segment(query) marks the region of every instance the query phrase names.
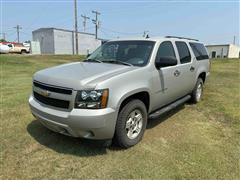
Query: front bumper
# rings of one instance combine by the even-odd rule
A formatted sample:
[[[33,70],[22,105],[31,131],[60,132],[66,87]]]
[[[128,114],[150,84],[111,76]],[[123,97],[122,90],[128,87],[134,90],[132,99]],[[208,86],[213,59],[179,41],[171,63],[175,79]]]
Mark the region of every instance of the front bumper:
[[[73,109],[70,111],[64,111],[52,108],[46,105],[44,105],[35,100],[32,94],[29,99],[29,103],[31,110],[32,114],[45,126],[50,129],[56,132],[75,137],[81,137],[89,139],[110,139],[113,137],[115,129],[115,125],[117,118],[117,113],[114,109],[110,108],[101,109],[97,110],[87,109]]]

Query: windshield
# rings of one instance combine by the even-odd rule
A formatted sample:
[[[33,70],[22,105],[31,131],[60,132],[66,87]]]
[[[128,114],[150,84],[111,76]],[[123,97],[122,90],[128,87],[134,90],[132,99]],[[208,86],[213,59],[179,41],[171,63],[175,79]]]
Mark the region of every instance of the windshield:
[[[128,64],[136,66],[143,66],[147,64],[149,60],[155,42],[151,41],[111,41],[113,42],[108,42],[101,46],[88,57],[88,60],[99,61],[109,63],[115,63]]]

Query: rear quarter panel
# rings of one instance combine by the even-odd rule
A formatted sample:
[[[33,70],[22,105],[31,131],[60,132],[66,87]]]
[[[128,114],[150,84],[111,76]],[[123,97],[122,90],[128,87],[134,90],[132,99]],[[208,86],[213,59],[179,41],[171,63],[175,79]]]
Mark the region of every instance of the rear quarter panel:
[[[195,82],[196,82],[199,76],[202,72],[205,72],[207,76],[207,73],[208,75],[210,68],[209,70],[210,66],[210,60],[208,59],[204,59],[206,60],[196,60],[196,68],[197,72],[196,73]]]

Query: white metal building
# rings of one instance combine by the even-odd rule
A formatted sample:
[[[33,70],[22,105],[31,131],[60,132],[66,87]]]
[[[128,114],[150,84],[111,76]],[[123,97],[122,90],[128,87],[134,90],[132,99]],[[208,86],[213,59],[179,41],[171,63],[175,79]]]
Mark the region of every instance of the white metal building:
[[[209,57],[212,58],[240,58],[240,47],[236,45],[232,44],[224,44],[220,45],[207,45],[206,47],[209,53]]]
[[[40,44],[40,50],[41,54],[76,54],[75,51],[75,32],[70,30],[61,29],[55,28],[41,28],[32,32],[32,37],[33,41],[38,41]],[[90,53],[100,46],[102,42],[100,39],[95,39],[95,35],[90,33],[78,32],[78,38],[79,54],[84,55]]]

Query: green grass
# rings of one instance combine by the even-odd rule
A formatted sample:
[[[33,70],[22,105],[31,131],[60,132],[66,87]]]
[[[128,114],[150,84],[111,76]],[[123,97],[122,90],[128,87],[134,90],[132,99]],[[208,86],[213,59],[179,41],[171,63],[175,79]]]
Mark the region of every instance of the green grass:
[[[196,105],[186,104],[167,114],[158,119],[150,121],[142,141],[136,146],[126,150],[122,150],[115,147],[105,148],[97,146],[97,142],[68,137],[52,132],[41,125],[31,114],[28,105],[28,97],[31,91],[32,76],[34,72],[47,67],[78,60],[84,58],[73,56],[31,56],[9,55],[0,55],[1,71],[1,133],[0,137],[1,143],[1,160],[0,179],[62,179],[66,178],[73,179],[81,178],[120,179],[137,179],[141,178],[150,179],[240,179],[240,65],[240,60],[216,60],[212,62],[211,75],[205,86],[204,96],[201,102]]]

